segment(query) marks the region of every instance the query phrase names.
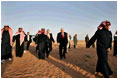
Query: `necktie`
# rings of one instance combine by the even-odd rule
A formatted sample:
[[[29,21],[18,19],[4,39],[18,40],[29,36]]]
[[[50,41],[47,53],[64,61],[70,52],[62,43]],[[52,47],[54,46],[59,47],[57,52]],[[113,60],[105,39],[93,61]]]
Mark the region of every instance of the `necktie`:
[[[64,33],[62,33],[62,38],[64,38]]]

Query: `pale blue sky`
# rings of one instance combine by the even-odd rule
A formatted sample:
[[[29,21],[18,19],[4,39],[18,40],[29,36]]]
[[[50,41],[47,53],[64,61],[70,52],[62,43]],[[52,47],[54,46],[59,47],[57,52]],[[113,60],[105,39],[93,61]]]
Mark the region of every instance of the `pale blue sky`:
[[[13,29],[15,34],[16,30],[17,32],[18,27],[23,27],[24,31],[27,32],[29,31],[32,34],[36,34],[38,30],[42,28],[43,27],[47,29],[50,29],[53,34],[54,38],[56,39],[57,34],[60,30],[60,28],[64,28],[66,32],[70,33],[72,37],[74,34],[78,34],[78,38],[79,40],[83,40],[86,34],[89,34],[90,38],[92,36],[97,29],[97,26],[104,20],[109,20],[111,23],[112,24],[111,29],[113,35],[117,28],[117,2],[110,1],[110,2],[105,1],[101,1],[97,2],[98,1],[93,2],[87,1],[75,1],[77,2],[71,1],[72,2],[64,1],[59,1],[61,2],[55,1],[55,2],[50,1],[46,2],[41,1],[29,2],[25,1],[21,2],[17,1],[16,2],[10,1],[11,2],[6,1],[2,1],[1,6],[1,13],[2,13],[1,17],[1,21],[2,27],[7,24],[8,25],[10,25]]]

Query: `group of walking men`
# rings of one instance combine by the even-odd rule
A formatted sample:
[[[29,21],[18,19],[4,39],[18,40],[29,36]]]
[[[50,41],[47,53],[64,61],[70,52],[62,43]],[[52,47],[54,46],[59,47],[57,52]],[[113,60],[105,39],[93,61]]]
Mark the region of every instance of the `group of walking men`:
[[[52,33],[51,34],[49,28],[46,33],[44,28],[42,28],[40,32],[39,30],[34,39],[34,41],[35,41],[37,45],[36,50],[38,50],[38,55],[39,59],[45,59],[45,55],[48,57],[50,53],[52,50],[52,43],[56,42],[54,41]],[[65,58],[66,58],[65,54],[67,51],[68,36],[66,32],[65,33],[63,28],[62,28],[60,33],[58,33],[57,38],[57,42],[59,46],[59,51],[60,59]]]
[[[94,44],[95,40],[97,40],[97,53],[98,59],[96,69],[96,73],[100,72],[101,73],[103,74],[105,78],[107,78],[111,75],[113,74],[113,73],[108,64],[108,52],[111,50],[112,46],[112,35],[110,30],[109,29],[111,25],[111,24],[108,20],[104,21],[99,25],[97,30],[93,36],[89,41],[88,36],[86,38],[86,47],[88,48],[92,45]],[[5,25],[4,28],[1,29],[1,61],[4,62],[5,62],[5,58],[6,59],[12,60],[12,46],[16,40],[16,57],[22,57],[23,55],[24,49],[29,50],[30,43],[32,42],[31,39],[32,36],[29,33],[29,31],[26,35],[25,32],[24,33],[23,28],[18,28],[18,31],[13,36],[13,30],[7,25]],[[52,43],[56,42],[54,41],[52,33],[51,34],[49,29],[48,28],[47,33],[43,27],[36,35],[34,40],[37,45],[36,50],[38,50],[38,58],[41,59],[45,59],[45,56],[49,57],[49,55],[52,50]],[[57,42],[59,46],[59,53],[60,59],[66,59],[67,47],[70,47],[70,42],[69,38],[71,38],[68,33],[64,32],[64,28],[61,28],[60,32],[57,35]],[[114,36],[114,54],[112,55],[116,56],[117,54],[117,31]],[[73,39],[74,39],[74,48],[76,48],[77,42],[77,37],[76,33]],[[24,44],[27,44],[26,48],[24,48]]]
[[[27,36],[25,33],[22,28],[19,28],[17,32],[16,32],[14,36],[13,34],[13,30],[7,25],[5,25],[4,28],[1,29],[1,59],[2,63],[4,63],[6,59],[12,60],[12,52],[11,54],[12,50],[12,45],[13,47],[15,40],[16,42],[16,51],[15,49],[16,53],[16,57],[22,57],[24,50],[24,43],[28,44],[26,46],[26,50],[29,50],[29,46],[31,42],[31,34],[30,36],[28,31]]]

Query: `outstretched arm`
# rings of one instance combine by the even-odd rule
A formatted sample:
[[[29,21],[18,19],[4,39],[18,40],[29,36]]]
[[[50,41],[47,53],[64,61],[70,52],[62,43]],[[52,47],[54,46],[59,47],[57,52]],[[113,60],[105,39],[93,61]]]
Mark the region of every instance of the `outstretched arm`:
[[[87,45],[88,48],[94,43],[97,38],[98,30],[97,30],[93,36],[89,41]]]

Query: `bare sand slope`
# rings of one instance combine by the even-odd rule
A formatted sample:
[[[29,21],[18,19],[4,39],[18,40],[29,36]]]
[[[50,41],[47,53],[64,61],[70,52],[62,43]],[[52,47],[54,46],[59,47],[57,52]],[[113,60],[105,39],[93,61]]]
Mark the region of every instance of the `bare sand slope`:
[[[25,52],[22,58],[15,57],[15,51],[13,48],[13,59],[12,61],[8,61],[8,60],[3,64],[1,65],[2,69],[2,77],[5,78],[39,78],[89,78],[89,77],[93,78],[98,77],[98,78],[102,78],[103,76],[96,75],[94,74],[96,66],[97,60],[96,49],[94,48],[86,49],[85,46],[85,42],[83,41],[79,41],[78,44],[77,48],[75,49],[72,47],[66,55],[66,59],[60,60],[59,58],[58,45],[56,44],[53,45],[53,49],[50,56],[44,60],[39,60],[37,57],[37,53],[35,51],[35,46],[36,46],[33,42],[31,45],[30,49],[26,54]],[[109,53],[109,62],[110,66],[114,73],[113,76],[115,79],[117,76],[117,61],[116,57],[113,57],[112,54],[113,54],[111,50]]]

